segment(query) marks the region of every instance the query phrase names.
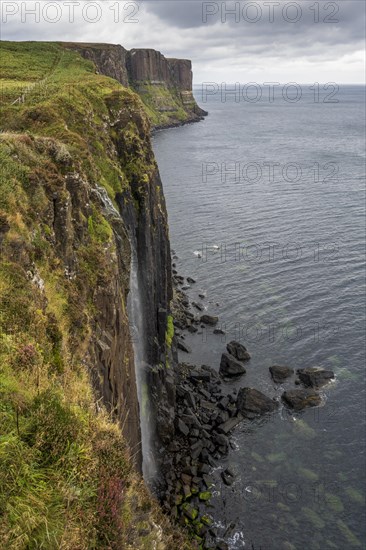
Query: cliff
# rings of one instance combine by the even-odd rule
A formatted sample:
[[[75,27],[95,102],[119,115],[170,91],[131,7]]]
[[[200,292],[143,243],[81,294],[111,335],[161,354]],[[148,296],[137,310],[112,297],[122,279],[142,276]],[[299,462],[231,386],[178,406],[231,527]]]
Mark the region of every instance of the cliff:
[[[147,353],[153,397],[165,400],[159,411],[158,435],[163,441],[172,435],[174,388],[167,362],[171,354],[169,338],[171,288],[170,253],[166,210],[161,181],[150,143],[150,122],[143,104],[131,87],[131,56],[120,46],[91,46],[63,47],[57,44],[1,42],[2,85],[0,149],[0,299],[1,431],[0,454],[0,539],[4,547],[85,548],[191,548],[189,542],[169,524],[135,472],[141,468],[140,428],[132,331],[128,311],[133,253],[137,256]],[[158,68],[152,61],[149,76],[168,69],[171,80],[164,81],[165,88],[188,85],[189,69],[162,61]],[[183,108],[188,121],[190,110]],[[83,49],[82,58],[75,50]]]
[[[152,124],[154,128],[168,127],[201,120],[207,113],[198,106],[194,98],[192,90],[192,69],[190,60],[166,58],[158,51],[151,49],[134,49],[128,51],[119,45],[75,43],[61,43],[61,46],[78,51],[83,57],[93,62],[98,72],[117,80],[124,86],[129,86],[140,95]]]

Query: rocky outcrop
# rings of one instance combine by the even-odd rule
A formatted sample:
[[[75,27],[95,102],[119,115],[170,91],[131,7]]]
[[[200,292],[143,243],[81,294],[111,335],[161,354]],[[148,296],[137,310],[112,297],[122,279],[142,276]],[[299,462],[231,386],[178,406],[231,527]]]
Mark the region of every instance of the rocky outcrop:
[[[228,353],[240,361],[246,361],[250,359],[250,355],[246,347],[238,342],[234,341],[232,341],[227,344],[227,349]]]
[[[169,64],[168,61],[160,52],[153,49],[133,49],[129,52],[127,64],[130,82],[134,83],[145,82],[149,82],[155,84],[166,84],[171,87],[173,84],[171,77]]]
[[[321,398],[318,393],[313,390],[309,389],[298,389],[296,390],[290,390],[283,393],[282,398],[285,404],[296,411],[299,411],[305,408],[310,407],[318,406],[321,402]]]
[[[261,415],[267,413],[272,412],[277,409],[278,403],[272,399],[268,397],[261,392],[255,389],[249,388],[241,388],[238,393],[237,401],[237,405],[238,411],[246,417],[250,418],[254,415]]]
[[[129,51],[119,45],[105,44],[71,43],[61,43],[62,46],[76,51],[85,58],[93,62],[98,73],[114,78],[124,86],[133,88],[141,97],[148,110],[153,127],[158,128],[173,126],[201,120],[208,113],[197,105],[193,95],[192,86],[192,68],[190,60],[183,59],[167,58],[157,50],[151,49],[133,49]]]
[[[240,376],[246,373],[246,369],[241,362],[231,355],[227,353],[223,353],[221,357],[220,367],[219,371],[221,376],[226,377],[235,377]]]
[[[84,58],[93,62],[100,74],[113,78],[119,82],[124,86],[128,87],[129,83],[129,78],[127,68],[127,63],[128,51],[120,45],[115,45],[100,43],[102,44],[73,43],[61,43],[65,47],[74,50],[81,54]]]
[[[294,370],[292,368],[285,366],[281,366],[276,365],[269,367],[269,369],[273,380],[276,384],[280,384],[282,383],[288,378],[294,374]]]
[[[298,368],[297,373],[301,382],[302,382],[304,386],[314,388],[320,388],[325,385],[329,382],[335,377],[333,371],[329,370],[319,367],[307,367],[309,368],[299,369]]]

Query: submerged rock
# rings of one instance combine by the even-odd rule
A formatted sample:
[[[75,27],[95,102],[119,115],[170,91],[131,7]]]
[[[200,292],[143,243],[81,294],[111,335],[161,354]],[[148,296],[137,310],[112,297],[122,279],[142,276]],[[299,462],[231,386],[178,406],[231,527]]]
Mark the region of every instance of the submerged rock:
[[[227,344],[227,352],[240,361],[245,361],[250,359],[250,355],[245,346],[236,341],[232,341]]]
[[[300,379],[304,386],[309,387],[315,388],[319,388],[323,386],[328,383],[332,379],[334,379],[334,375],[333,371],[329,370],[319,367],[311,367],[303,369],[298,369],[297,373]]]
[[[321,402],[321,398],[318,393],[313,390],[309,389],[296,389],[287,391],[282,394],[282,399],[284,403],[296,411],[299,411],[305,408],[310,407],[318,406]]]
[[[187,277],[187,279],[186,279],[188,283],[192,284],[196,283],[196,280],[191,277]]]
[[[245,367],[235,358],[231,354],[223,353],[221,357],[220,367],[219,371],[221,376],[226,377],[235,377],[240,376],[246,373]]]
[[[278,402],[268,397],[261,392],[255,389],[249,388],[241,388],[238,393],[237,402],[237,408],[239,412],[245,416],[257,415],[261,415],[276,410],[278,406]]]
[[[269,368],[272,378],[274,382],[279,384],[283,382],[286,379],[294,374],[294,369],[291,368],[286,366],[279,366],[275,365],[270,367]]]
[[[217,324],[218,322],[218,318],[219,317],[206,314],[200,317],[200,322],[206,324],[213,326]]]
[[[178,349],[187,353],[191,353],[191,348],[181,340],[179,340],[178,339],[177,344]]]

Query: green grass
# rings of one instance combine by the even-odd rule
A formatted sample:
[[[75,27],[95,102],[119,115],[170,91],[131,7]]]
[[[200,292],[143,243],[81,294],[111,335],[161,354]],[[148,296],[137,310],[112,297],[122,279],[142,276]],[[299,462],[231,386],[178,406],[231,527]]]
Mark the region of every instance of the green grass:
[[[172,315],[168,315],[167,320],[166,339],[166,344],[168,348],[171,348],[172,342],[172,340],[174,336],[174,328],[173,319]]]

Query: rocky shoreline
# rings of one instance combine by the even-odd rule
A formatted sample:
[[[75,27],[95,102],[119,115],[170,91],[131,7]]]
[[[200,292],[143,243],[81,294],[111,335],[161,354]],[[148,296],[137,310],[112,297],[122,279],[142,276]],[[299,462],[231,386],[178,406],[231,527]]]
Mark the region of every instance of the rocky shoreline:
[[[164,456],[161,462],[161,475],[162,483],[159,494],[163,509],[181,525],[187,528],[199,547],[205,549],[225,550],[229,548],[228,544],[219,537],[211,517],[204,509],[204,504],[209,502],[215,485],[211,472],[229,452],[232,442],[230,436],[235,427],[244,421],[249,421],[261,415],[274,413],[280,407],[280,400],[268,397],[255,388],[241,387],[230,393],[225,392],[225,380],[240,379],[247,372],[243,363],[250,360],[250,353],[240,342],[230,341],[222,353],[219,371],[208,365],[195,366],[186,362],[178,362],[174,370],[175,398],[174,423],[174,437],[164,449]],[[177,258],[173,251],[173,295],[172,308],[174,331],[173,345],[187,355],[192,351],[185,342],[185,331],[198,334],[207,325],[214,327],[218,322],[218,317],[204,313],[204,304],[190,301],[185,291],[197,281],[190,277],[185,278],[178,274],[175,262]],[[287,408],[296,412],[308,407],[321,405],[321,397],[317,391],[334,377],[333,372],[317,367],[297,370],[295,385],[301,384],[305,387],[283,391],[281,401]],[[296,373],[293,368],[275,365],[269,368],[269,372],[275,384],[281,384]],[[220,474],[225,485],[231,485],[235,480],[235,473],[225,468]],[[214,329],[218,335],[224,332],[220,329]],[[202,293],[200,300],[206,298]]]

